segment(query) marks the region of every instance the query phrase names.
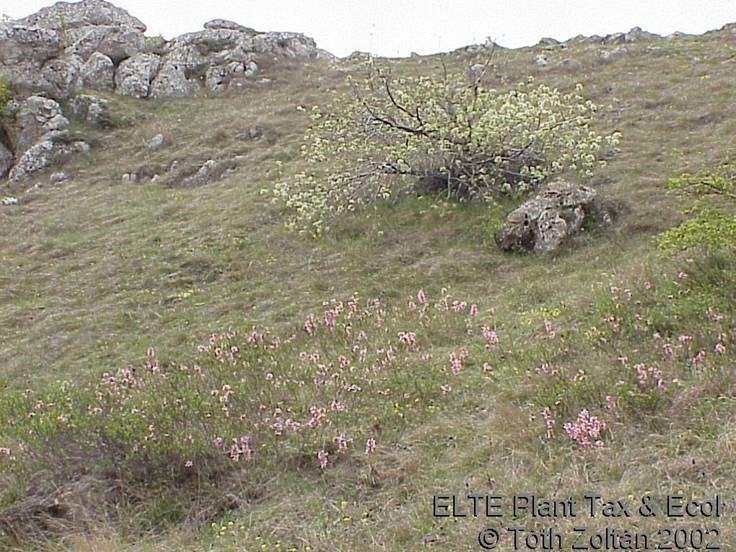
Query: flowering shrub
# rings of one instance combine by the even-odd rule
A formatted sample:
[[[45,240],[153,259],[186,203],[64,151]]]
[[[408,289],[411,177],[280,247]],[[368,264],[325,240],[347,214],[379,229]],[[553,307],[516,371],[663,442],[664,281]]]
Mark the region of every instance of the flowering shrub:
[[[603,150],[616,144],[619,135],[599,135],[589,127],[598,107],[580,95],[580,85],[575,93],[563,93],[547,86],[525,82],[506,92],[483,88],[477,81],[465,86],[463,77],[455,75],[444,78],[394,78],[371,65],[366,79],[351,79],[353,94],[343,94],[330,105],[313,108],[302,148],[307,170],[276,187],[276,198],[290,210],[289,226],[318,236],[326,229],[330,218],[375,200],[413,190],[418,181],[425,187],[447,190],[448,194],[494,197],[529,190],[551,176],[568,170],[589,176],[594,167],[605,162],[600,159]]]

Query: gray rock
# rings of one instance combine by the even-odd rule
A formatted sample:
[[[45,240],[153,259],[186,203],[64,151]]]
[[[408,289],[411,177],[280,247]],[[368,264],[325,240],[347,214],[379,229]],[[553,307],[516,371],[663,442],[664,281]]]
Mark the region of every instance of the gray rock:
[[[545,37],[539,40],[538,46],[544,47],[547,48],[553,48],[561,45],[561,43],[557,40],[553,38],[549,37]]]
[[[32,146],[22,154],[15,165],[11,170],[9,176],[11,182],[16,182],[30,175],[69,160],[74,153],[88,151],[89,146],[83,142],[70,142],[67,131],[53,131],[48,133],[37,143]]]
[[[144,32],[145,26],[122,9],[102,0],[83,0],[75,3],[59,2],[21,20],[0,24],[0,67],[6,75],[7,80],[27,93],[44,92],[56,98],[66,99],[85,83],[84,76],[92,71],[85,63],[96,52],[117,62],[143,49],[145,42]],[[109,82],[107,78],[101,82]]]
[[[204,29],[223,29],[255,34],[256,32],[254,29],[247,27],[241,25],[235,22],[229,20],[221,19],[214,19],[204,24]]]
[[[83,83],[82,74],[83,60],[79,56],[71,54],[65,54],[63,56],[50,60],[43,65],[41,72],[43,79],[51,85],[50,93],[53,97],[61,99],[66,99],[77,90],[82,88]]]
[[[533,62],[535,66],[542,67],[546,66],[550,63],[544,55],[539,55],[537,56],[536,56]]]
[[[625,42],[633,42],[641,40],[649,40],[662,38],[659,35],[642,30],[640,27],[635,27],[628,31],[625,35]]]
[[[232,160],[207,160],[197,172],[183,179],[180,184],[181,187],[192,187],[201,186],[214,180],[222,178],[225,174],[235,168],[235,162]]]
[[[626,42],[626,33],[614,33],[606,36],[603,40],[604,43],[609,44],[621,44]]]
[[[71,174],[61,171],[58,172],[55,172],[50,175],[49,179],[51,183],[56,184],[64,182],[71,180]]]
[[[61,42],[58,32],[45,29],[32,28],[14,22],[0,23],[0,71],[7,82],[24,94],[53,91],[53,86],[45,78],[41,71],[41,67],[49,60],[61,54]]]
[[[18,63],[32,61],[39,66],[44,62],[59,55],[62,51],[61,40],[58,32],[50,29],[30,27],[14,21],[4,23],[0,23],[0,64],[10,66]]]
[[[201,87],[198,82],[194,80],[190,81],[186,75],[185,65],[169,60],[167,60],[151,84],[151,96],[156,98],[177,97],[185,97],[194,95],[201,91]]]
[[[165,138],[162,134],[158,134],[146,142],[146,147],[151,150],[156,150],[162,148],[167,143]]]
[[[63,116],[60,106],[55,100],[39,96],[30,96],[18,105],[12,130],[15,131],[16,136],[14,142],[17,151],[24,151],[43,138],[43,136],[51,132],[62,131],[68,128],[69,122],[67,118]]]
[[[12,153],[4,144],[0,143],[0,179],[4,178],[8,173],[12,167],[14,158]]]
[[[123,9],[103,0],[83,0],[75,3],[59,2],[19,21],[21,24],[53,31],[59,34],[62,46],[68,53],[78,55],[86,60],[93,52],[99,52],[111,58],[116,63],[144,49],[145,43],[144,33],[146,28],[142,22]]]
[[[114,90],[114,79],[115,67],[113,61],[107,56],[99,52],[94,52],[89,57],[81,69],[82,84],[84,88],[95,90],[108,91]]]
[[[107,100],[91,95],[82,94],[77,96],[69,103],[73,114],[81,119],[87,124],[96,128],[108,128],[112,126],[112,121],[109,110],[109,104]]]
[[[159,69],[161,62],[159,56],[153,54],[139,53],[127,59],[120,64],[115,74],[115,81],[116,91],[120,94],[140,98],[144,98],[148,97],[154,77]]]
[[[142,33],[146,31],[146,25],[123,9],[115,6],[109,2],[102,0],[83,0],[78,2],[58,2],[51,6],[42,9],[33,14],[18,21],[23,24],[57,30],[62,30],[73,37],[84,32],[88,26],[108,26],[134,29]]]
[[[131,28],[120,28],[108,26],[96,26],[85,29],[84,33],[72,44],[66,47],[66,52],[75,54],[85,59],[96,52],[106,56],[117,63],[131,56],[144,51],[146,47],[146,39],[144,33]]]
[[[262,137],[265,131],[265,130],[261,125],[256,125],[236,134],[235,138],[239,140],[246,141],[254,140],[258,139]]]
[[[522,251],[547,252],[556,250],[571,236],[580,230],[589,212],[593,211],[596,193],[592,188],[574,185],[558,179],[535,197],[509,214],[503,226],[494,238],[500,249]]]

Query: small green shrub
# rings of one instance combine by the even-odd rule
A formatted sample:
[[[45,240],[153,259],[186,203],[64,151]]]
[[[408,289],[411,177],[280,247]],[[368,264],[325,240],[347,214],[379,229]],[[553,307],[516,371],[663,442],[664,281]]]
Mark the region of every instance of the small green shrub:
[[[9,87],[4,80],[0,78],[0,114],[2,114],[6,106],[12,99],[12,95]]]
[[[714,250],[736,244],[736,215],[733,210],[736,205],[736,162],[725,162],[714,170],[704,170],[695,174],[684,174],[669,180],[667,184],[668,188],[682,195],[694,198],[694,203],[688,211],[696,216],[661,234],[657,239],[661,249],[671,252],[697,247],[703,247]]]

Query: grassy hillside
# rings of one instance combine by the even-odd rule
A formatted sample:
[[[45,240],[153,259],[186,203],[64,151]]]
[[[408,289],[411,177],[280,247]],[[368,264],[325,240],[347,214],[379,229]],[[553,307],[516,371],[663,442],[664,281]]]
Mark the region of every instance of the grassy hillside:
[[[681,491],[695,497],[736,492],[734,362],[736,263],[732,255],[691,252],[676,259],[658,253],[654,237],[682,220],[682,202],[664,190],[668,178],[733,157],[736,116],[733,94],[736,45],[733,35],[715,33],[700,38],[632,43],[626,54],[606,62],[598,59],[602,47],[582,44],[548,52],[549,66],[535,67],[536,48],[500,52],[486,84],[502,89],[528,77],[567,90],[582,82],[585,95],[601,105],[600,132],[621,131],[620,151],[592,180],[601,195],[626,206],[614,228],[583,233],[556,256],[501,254],[490,240],[486,207],[427,198],[406,199],[343,218],[331,234],[318,241],[288,232],[269,190],[301,169],[299,147],[310,107],[328,101],[358,63],[317,61],[275,65],[262,81],[231,97],[141,101],[109,96],[120,127],[102,132],[75,125],[94,144],[91,152],[68,167],[74,180],[33,190],[1,189],[0,195],[21,195],[20,205],[0,208],[0,447],[9,447],[13,457],[0,457],[0,543],[14,550],[32,546],[86,550],[338,550],[475,549],[484,518],[432,519],[431,495],[471,490],[567,497],[595,489],[614,498]],[[397,74],[434,74],[484,61],[479,54],[460,53],[386,61]],[[347,403],[313,431],[280,437],[271,430],[276,407],[305,422],[310,408],[334,401]],[[585,408],[605,422],[604,447],[580,447],[562,431]],[[235,158],[238,168],[223,179],[194,189],[177,186],[183,175],[217,158]],[[661,367],[667,390],[637,385],[636,364]],[[229,456],[231,438],[253,437],[252,460]],[[234,359],[222,359],[207,340],[231,329],[221,343],[239,347]],[[724,550],[733,542],[736,523],[731,508],[720,522]],[[154,182],[122,183],[123,173],[162,174]],[[265,132],[258,140],[238,140],[236,134],[258,124]],[[152,152],[144,143],[161,132],[171,144]],[[334,331],[319,321],[342,300]],[[354,440],[343,455],[333,438],[341,433]],[[312,312],[320,324],[312,336],[301,329]],[[548,431],[541,413],[546,407],[557,423]],[[427,315],[420,317],[419,290],[427,294]],[[640,529],[660,528],[659,520],[642,520]],[[320,469],[318,452],[328,452],[328,468]],[[416,346],[398,334],[415,332]],[[375,452],[364,452],[368,440],[376,440]],[[139,368],[123,385],[128,366]]]

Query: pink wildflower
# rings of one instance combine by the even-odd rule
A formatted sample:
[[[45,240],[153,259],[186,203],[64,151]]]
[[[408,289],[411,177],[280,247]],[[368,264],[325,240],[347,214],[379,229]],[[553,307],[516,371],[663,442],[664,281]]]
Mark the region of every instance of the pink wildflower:
[[[366,441],[365,448],[365,454],[370,455],[374,453],[376,449],[376,443],[375,439],[371,438],[370,438]]]
[[[487,340],[486,347],[488,349],[493,349],[498,344],[499,340],[496,331],[486,326],[482,326],[482,336]]]
[[[319,451],[317,455],[319,463],[321,469],[326,469],[328,464],[328,458],[329,454],[326,451],[323,450]]]
[[[426,296],[424,291],[422,290],[424,289],[420,289],[417,295],[418,302],[421,304],[425,304],[426,302]]]
[[[603,442],[600,438],[602,433],[606,427],[604,422],[589,413],[588,409],[582,409],[578,415],[576,421],[564,425],[565,432],[582,447],[597,446],[602,446]]]

